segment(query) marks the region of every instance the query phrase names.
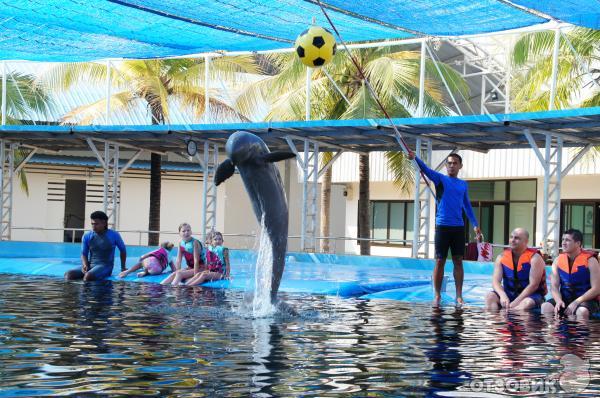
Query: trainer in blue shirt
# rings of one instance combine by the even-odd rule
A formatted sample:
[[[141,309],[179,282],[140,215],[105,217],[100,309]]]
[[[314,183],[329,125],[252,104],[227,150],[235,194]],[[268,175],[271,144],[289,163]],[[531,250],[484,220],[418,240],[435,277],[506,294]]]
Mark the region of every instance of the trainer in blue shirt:
[[[415,159],[423,173],[435,184],[437,208],[436,208],[435,251],[436,264],[433,273],[433,280],[435,291],[433,306],[439,306],[441,299],[441,289],[444,272],[444,268],[449,249],[451,250],[454,267],[453,273],[456,287],[456,302],[460,305],[465,304],[462,295],[462,289],[464,277],[464,273],[462,261],[465,249],[465,232],[463,218],[463,210],[474,226],[474,230],[478,238],[481,234],[478,224],[473,212],[468,195],[468,183],[458,178],[458,174],[462,166],[462,158],[457,154],[450,154],[446,160],[447,176],[431,169],[411,151],[408,158]]]
[[[103,211],[94,211],[90,217],[91,219],[92,231],[88,231],[83,237],[81,255],[82,267],[65,272],[65,280],[74,280],[83,279],[84,281],[101,280],[108,278],[112,273],[114,265],[115,246],[119,248],[121,264],[121,270],[126,270],[126,247],[119,233],[108,228],[108,217]]]

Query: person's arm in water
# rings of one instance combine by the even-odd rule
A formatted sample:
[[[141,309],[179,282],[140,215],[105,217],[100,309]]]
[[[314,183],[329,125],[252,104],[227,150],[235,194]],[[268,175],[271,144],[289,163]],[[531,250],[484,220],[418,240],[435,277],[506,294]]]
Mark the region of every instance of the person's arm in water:
[[[231,278],[230,277],[230,269],[229,250],[226,248],[225,247],[223,251],[223,255],[225,262],[225,268],[226,266],[224,278],[227,279]]]
[[[502,279],[503,273],[501,261],[503,255],[499,255],[496,260],[494,264],[494,270],[492,278],[492,286],[494,291],[499,295],[500,299],[500,303],[503,308],[508,308],[510,304],[510,301],[503,288],[502,283]]]
[[[468,188],[467,188],[464,195],[463,200],[463,207],[467,216],[474,228],[474,232],[476,233],[477,240],[480,240],[481,231],[478,225],[478,223],[473,211],[470,200],[468,194]]]
[[[510,305],[511,308],[517,307],[524,299],[535,293],[538,289],[541,281],[544,276],[544,270],[545,266],[544,262],[542,258],[539,254],[535,254],[531,260],[531,266],[529,278],[529,283]]]
[[[575,315],[576,310],[580,305],[586,301],[595,300],[600,294],[600,266],[597,259],[592,256],[588,261],[588,266],[590,274],[590,278],[591,288],[582,295],[573,301],[565,310],[565,315]]]
[[[121,270],[122,272],[126,270],[126,260],[127,256],[126,251],[126,247],[123,240],[122,239],[121,235],[117,232],[115,230],[115,239],[116,245],[119,250],[120,254]]]
[[[558,271],[557,258],[553,263],[552,267],[551,276],[551,293],[552,297],[555,301],[554,311],[555,315],[558,315],[561,309],[565,307],[565,304],[562,297],[560,290],[560,279]]]
[[[82,241],[81,261],[82,265],[82,272],[86,273],[87,272],[88,272],[90,268],[89,259],[89,241],[90,237],[89,233],[86,233],[83,238]]]

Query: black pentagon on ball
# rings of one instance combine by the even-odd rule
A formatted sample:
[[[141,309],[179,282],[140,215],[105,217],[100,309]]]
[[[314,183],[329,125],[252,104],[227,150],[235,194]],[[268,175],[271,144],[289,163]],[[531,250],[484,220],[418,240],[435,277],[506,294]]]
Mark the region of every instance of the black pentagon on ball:
[[[323,37],[321,36],[315,36],[312,43],[315,47],[320,48],[325,44],[325,41]]]
[[[337,43],[334,43],[333,48],[332,55],[335,55],[337,50]]]
[[[299,57],[302,58],[305,56],[305,51],[303,47],[302,46],[298,46],[296,49],[296,51]]]
[[[313,65],[316,66],[322,66],[325,62],[325,60],[323,58],[319,57],[313,60]]]

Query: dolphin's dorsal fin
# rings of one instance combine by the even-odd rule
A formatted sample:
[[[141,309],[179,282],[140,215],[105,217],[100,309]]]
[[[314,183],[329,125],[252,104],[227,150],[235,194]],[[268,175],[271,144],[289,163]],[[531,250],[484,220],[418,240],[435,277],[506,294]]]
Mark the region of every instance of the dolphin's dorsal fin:
[[[224,160],[217,168],[215,173],[214,182],[217,186],[226,180],[234,174],[235,168],[234,163],[229,159]]]
[[[292,158],[296,156],[295,153],[287,151],[276,151],[265,154],[263,158],[266,162],[270,162],[271,163]]]

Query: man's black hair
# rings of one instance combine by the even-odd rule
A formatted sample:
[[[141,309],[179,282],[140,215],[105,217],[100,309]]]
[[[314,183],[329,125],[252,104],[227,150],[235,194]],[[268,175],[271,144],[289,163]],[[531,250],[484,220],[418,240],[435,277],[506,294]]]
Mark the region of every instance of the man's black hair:
[[[581,231],[580,230],[571,228],[564,232],[564,234],[569,235],[572,237],[575,242],[579,242],[582,243],[583,241],[583,235]]]
[[[95,211],[91,213],[90,218],[90,219],[95,220],[93,219],[98,219],[106,221],[108,221],[108,216],[102,211]]]
[[[459,161],[460,164],[462,164],[462,157],[459,155],[455,153],[452,153],[447,156],[447,158],[448,158],[452,157]]]

